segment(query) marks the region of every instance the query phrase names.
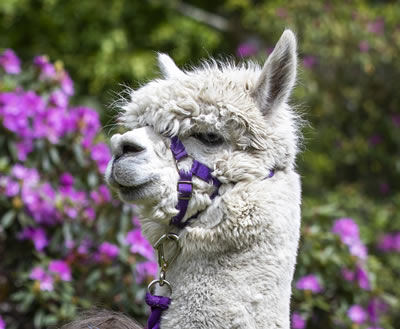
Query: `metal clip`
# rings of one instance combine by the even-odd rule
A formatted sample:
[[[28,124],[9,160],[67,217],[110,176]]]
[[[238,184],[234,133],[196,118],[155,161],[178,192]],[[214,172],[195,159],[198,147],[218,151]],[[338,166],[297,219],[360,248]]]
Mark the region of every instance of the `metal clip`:
[[[166,271],[171,264],[175,261],[180,252],[179,243],[179,236],[173,233],[168,233],[163,235],[159,238],[159,240],[155,243],[154,247],[157,251],[158,255],[158,263],[161,269],[162,270]],[[164,249],[164,244],[168,241],[174,241],[176,245],[176,249],[174,253],[170,256],[170,260],[165,258]]]
[[[180,253],[179,242],[179,236],[175,234],[171,233],[166,234],[162,235],[153,247],[157,250],[158,256],[158,262],[160,269],[160,275],[158,280],[154,280],[150,283],[148,287],[148,291],[152,294],[152,289],[155,284],[162,286],[166,285],[169,289],[170,293],[172,293],[172,287],[170,283],[166,279],[166,272],[168,268],[175,260]],[[168,260],[166,257],[164,251],[164,244],[169,241],[174,241],[176,245],[174,252]]]

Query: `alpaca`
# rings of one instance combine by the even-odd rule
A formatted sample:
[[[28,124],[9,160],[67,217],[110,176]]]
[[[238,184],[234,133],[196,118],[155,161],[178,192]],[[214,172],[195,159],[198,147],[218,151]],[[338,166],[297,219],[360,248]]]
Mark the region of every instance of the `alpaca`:
[[[295,172],[295,160],[299,142],[299,117],[287,104],[295,82],[297,60],[295,35],[286,29],[262,68],[251,62],[237,66],[230,63],[205,62],[202,67],[187,71],[180,70],[169,56],[160,53],[158,59],[163,78],[152,81],[135,91],[131,91],[130,99],[123,104],[119,120],[128,132],[112,135],[111,146],[113,155],[106,172],[106,180],[123,201],[138,205],[144,235],[154,244],[165,233],[175,233],[179,238],[180,254],[164,273],[172,288],[171,303],[161,318],[161,329],[191,328],[195,329],[216,328],[289,328],[291,286],[295,265],[299,238],[301,191],[299,175]],[[182,173],[189,172],[196,161],[209,168],[208,179],[201,179],[194,175],[191,183],[182,183]],[[181,159],[175,154],[176,140],[189,154]],[[167,285],[156,285],[155,294],[164,296],[170,293]],[[176,252],[173,241],[165,246],[167,254]],[[180,205],[181,199],[187,200],[183,214]],[[179,184],[191,190],[178,193]]]

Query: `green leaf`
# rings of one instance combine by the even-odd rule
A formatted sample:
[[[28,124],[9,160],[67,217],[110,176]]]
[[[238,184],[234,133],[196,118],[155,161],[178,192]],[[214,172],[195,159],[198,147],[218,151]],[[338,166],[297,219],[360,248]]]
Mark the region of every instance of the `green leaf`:
[[[15,210],[11,209],[3,215],[1,219],[0,224],[3,228],[4,229],[8,228],[13,222],[16,217],[16,213]]]
[[[49,151],[50,157],[50,158],[54,164],[59,165],[60,165],[61,161],[57,148],[53,147],[51,147]]]
[[[44,318],[44,314],[43,310],[42,310],[38,309],[40,310],[34,315],[34,321],[33,319],[34,327],[37,328],[41,328],[43,326],[44,322],[43,323]]]

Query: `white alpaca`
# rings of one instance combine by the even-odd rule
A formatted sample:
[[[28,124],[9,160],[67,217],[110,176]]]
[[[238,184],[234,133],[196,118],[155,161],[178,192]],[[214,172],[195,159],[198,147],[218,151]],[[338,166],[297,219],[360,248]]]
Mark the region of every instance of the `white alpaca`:
[[[116,189],[123,200],[139,205],[143,232],[153,245],[165,233],[173,232],[180,236],[181,253],[167,271],[167,279],[173,286],[171,306],[162,314],[161,329],[246,328],[290,328],[289,316],[291,288],[299,237],[301,192],[299,175],[295,172],[295,158],[298,148],[298,118],[286,103],[295,82],[296,68],[296,41],[292,31],[286,30],[262,69],[254,63],[248,63],[238,67],[230,64],[209,63],[191,71],[181,71],[167,55],[159,55],[159,63],[164,78],[149,83],[131,94],[131,98],[123,107],[120,119],[129,131],[122,135],[114,135],[111,140],[113,156],[106,173],[107,182]],[[183,221],[198,213],[184,229],[171,225],[171,219],[179,213],[176,207],[178,203],[177,183],[179,179],[178,169],[190,170],[193,158],[212,168],[214,176],[222,183],[215,198],[211,199],[215,186],[196,177],[193,178],[193,192]],[[176,164],[170,148],[171,136],[178,136],[190,156]],[[167,294],[166,286],[155,289],[157,294]],[[268,178],[271,169],[275,171],[273,177]]]

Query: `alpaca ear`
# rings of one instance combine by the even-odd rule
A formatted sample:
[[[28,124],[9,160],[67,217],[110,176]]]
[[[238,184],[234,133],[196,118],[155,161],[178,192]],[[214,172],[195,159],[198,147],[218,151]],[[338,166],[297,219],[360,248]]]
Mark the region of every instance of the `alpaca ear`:
[[[172,78],[182,76],[184,75],[184,72],[179,69],[174,62],[171,57],[166,54],[159,53],[158,56],[158,64],[161,71],[165,79],[166,78]]]
[[[296,47],[296,38],[291,30],[285,30],[275,47],[273,51],[268,58],[264,66],[252,93],[262,113],[265,115],[287,101],[295,82],[297,62]]]

